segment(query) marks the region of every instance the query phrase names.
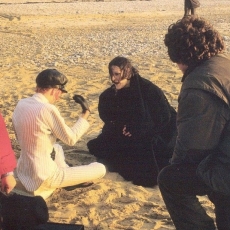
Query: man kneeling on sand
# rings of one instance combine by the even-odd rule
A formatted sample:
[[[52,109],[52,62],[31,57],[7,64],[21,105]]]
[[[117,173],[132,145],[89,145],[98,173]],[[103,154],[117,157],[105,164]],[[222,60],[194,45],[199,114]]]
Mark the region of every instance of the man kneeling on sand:
[[[87,130],[89,126],[87,119],[90,113],[87,103],[82,96],[76,95],[74,97],[75,101],[81,105],[82,109],[82,114],[77,121],[71,128],[67,126],[63,118],[57,108],[53,105],[60,97],[64,93],[66,93],[65,86],[68,80],[65,75],[54,69],[47,69],[38,74],[36,81],[36,93],[31,97],[19,100],[13,114],[13,123],[18,141],[21,148],[21,151],[17,166],[17,174],[18,178],[28,192],[32,192],[36,195],[42,195],[37,191],[47,190],[54,190],[57,188],[71,186],[101,178],[105,175],[106,171],[104,164],[95,162],[88,165],[69,167],[65,162],[64,153],[61,146],[55,143],[57,138],[58,139],[70,146],[75,144]],[[55,159],[53,160],[51,156],[52,151],[55,150]]]

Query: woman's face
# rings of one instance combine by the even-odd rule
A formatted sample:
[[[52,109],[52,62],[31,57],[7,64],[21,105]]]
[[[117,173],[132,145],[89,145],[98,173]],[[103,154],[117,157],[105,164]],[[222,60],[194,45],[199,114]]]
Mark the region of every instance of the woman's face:
[[[117,66],[111,66],[111,70],[112,76],[111,74],[111,79],[115,86],[117,90],[121,89],[125,87],[128,87],[130,83],[131,82],[127,79],[122,79],[123,75],[123,70],[122,70]]]

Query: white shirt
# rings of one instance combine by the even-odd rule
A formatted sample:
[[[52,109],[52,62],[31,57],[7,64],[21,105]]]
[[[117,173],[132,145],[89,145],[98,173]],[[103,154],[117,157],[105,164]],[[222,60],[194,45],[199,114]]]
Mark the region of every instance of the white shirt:
[[[50,104],[44,95],[40,93],[37,93],[30,97],[19,101],[13,113],[13,123],[18,141],[21,148],[21,153],[17,165],[17,171],[18,177],[28,191],[33,191],[39,188],[43,181],[53,174],[57,169],[58,167],[51,157],[51,154],[53,150],[53,146],[57,138],[59,139],[68,145],[74,145],[87,130],[89,127],[88,121],[80,117],[72,128],[68,127],[57,108],[54,105]]]

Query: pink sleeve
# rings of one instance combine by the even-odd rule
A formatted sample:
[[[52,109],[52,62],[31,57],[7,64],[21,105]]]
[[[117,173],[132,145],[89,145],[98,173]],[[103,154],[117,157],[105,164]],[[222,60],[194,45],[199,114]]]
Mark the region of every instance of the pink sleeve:
[[[4,120],[1,114],[0,115],[0,175],[4,174],[5,173],[13,171],[16,166],[16,160],[14,152],[13,152],[11,144],[6,127]]]

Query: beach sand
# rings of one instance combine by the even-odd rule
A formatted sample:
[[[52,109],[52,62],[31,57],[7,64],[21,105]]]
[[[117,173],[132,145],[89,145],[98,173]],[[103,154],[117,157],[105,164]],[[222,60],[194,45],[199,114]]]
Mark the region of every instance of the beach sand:
[[[36,76],[42,70],[48,68],[55,68],[64,73],[69,79],[67,87],[68,93],[56,104],[69,126],[73,125],[81,112],[81,108],[71,99],[74,94],[80,94],[88,100],[92,112],[89,119],[90,127],[88,131],[75,146],[69,147],[60,142],[66,153],[67,162],[74,165],[86,164],[97,160],[88,153],[86,142],[98,135],[103,125],[98,115],[97,107],[99,94],[110,85],[107,67],[110,60],[118,55],[123,55],[131,59],[133,63],[139,70],[141,76],[150,80],[163,89],[170,103],[177,109],[177,99],[181,84],[181,74],[175,65],[169,61],[163,41],[168,26],[183,16],[183,1],[171,0],[133,1],[100,1],[94,2],[86,1],[14,0],[0,0],[0,61],[1,99],[0,108],[7,124],[7,128],[17,157],[19,156],[20,148],[17,144],[11,121],[13,111],[19,99],[30,96],[34,93]],[[149,188],[134,185],[130,182],[124,180],[119,174],[107,172],[106,176],[88,187],[76,188],[70,191],[63,189],[56,190],[53,195],[46,200],[49,210],[50,217],[49,221],[61,223],[83,224],[86,230],[115,230],[119,229],[140,230],[164,230],[175,229],[157,187]],[[223,35],[227,46],[226,51],[230,53],[230,1],[212,0],[201,0],[201,7],[197,9],[197,13],[211,22]],[[199,197],[207,212],[214,218],[213,205],[206,197]]]

